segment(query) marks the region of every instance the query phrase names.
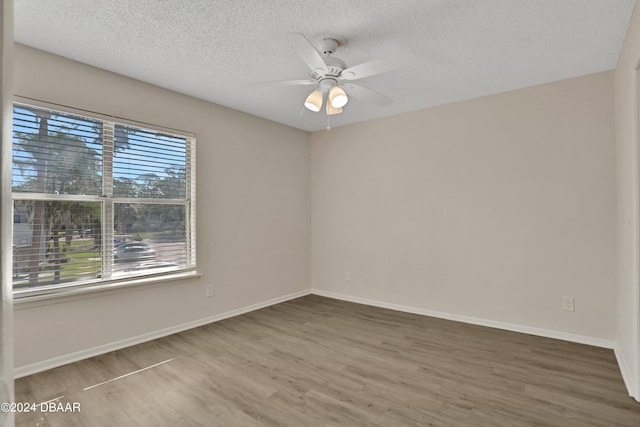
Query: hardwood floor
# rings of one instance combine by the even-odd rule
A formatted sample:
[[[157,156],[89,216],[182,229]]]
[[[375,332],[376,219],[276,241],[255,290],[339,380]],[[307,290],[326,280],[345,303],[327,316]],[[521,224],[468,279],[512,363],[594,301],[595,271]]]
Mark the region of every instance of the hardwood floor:
[[[55,399],[62,404],[80,402],[81,412],[17,414],[17,426],[373,426],[640,426],[640,404],[628,397],[612,350],[387,310],[315,296],[306,297],[16,380],[17,402],[43,402]]]

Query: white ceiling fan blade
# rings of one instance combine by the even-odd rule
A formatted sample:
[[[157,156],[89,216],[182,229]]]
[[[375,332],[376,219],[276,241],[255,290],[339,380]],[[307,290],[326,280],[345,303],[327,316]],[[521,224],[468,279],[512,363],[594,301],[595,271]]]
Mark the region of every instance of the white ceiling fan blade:
[[[342,71],[340,78],[343,80],[354,80],[379,74],[408,66],[416,62],[416,57],[412,53],[406,52],[398,53],[379,59],[359,64],[348,68]]]
[[[298,55],[313,72],[315,69],[327,70],[327,67],[324,61],[308,39],[302,33],[287,33],[287,35],[293,48]]]
[[[250,83],[247,84],[246,87],[260,87],[283,86],[301,86],[317,84],[317,81],[308,79],[304,79],[302,80],[292,80],[274,81],[270,81]]]
[[[363,101],[385,106],[392,104],[393,100],[382,94],[373,90],[351,83],[340,85],[347,90],[348,95]]]

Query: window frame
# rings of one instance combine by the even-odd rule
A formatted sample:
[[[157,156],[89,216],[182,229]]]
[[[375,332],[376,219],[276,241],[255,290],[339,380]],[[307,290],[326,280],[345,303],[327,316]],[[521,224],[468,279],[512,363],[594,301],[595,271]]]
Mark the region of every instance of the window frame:
[[[59,194],[11,191],[12,210],[16,200],[25,201],[33,200],[56,201],[93,202],[101,204],[102,249],[101,247],[102,270],[108,276],[113,272],[114,261],[113,256],[115,228],[114,219],[115,211],[114,206],[118,203],[125,203],[185,206],[185,266],[169,271],[146,273],[114,278],[110,277],[35,286],[30,288],[12,288],[15,302],[38,300],[61,296],[118,288],[198,276],[196,258],[196,181],[196,137],[194,133],[86,110],[20,96],[14,96],[13,106],[20,105],[62,113],[102,122],[102,194],[93,195]],[[186,186],[184,199],[166,198],[142,198],[114,197],[113,187],[114,142],[114,131],[117,124],[142,130],[157,132],[185,140],[185,176]]]

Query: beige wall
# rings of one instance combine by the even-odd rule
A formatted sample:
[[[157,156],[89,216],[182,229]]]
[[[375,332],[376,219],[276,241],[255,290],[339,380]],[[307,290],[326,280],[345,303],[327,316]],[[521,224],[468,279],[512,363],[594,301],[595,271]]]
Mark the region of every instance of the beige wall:
[[[605,72],[391,117],[312,134],[312,287],[321,292],[450,315],[506,327],[533,328],[538,332],[554,331],[552,335],[598,343],[612,343],[616,335],[615,242],[615,154],[613,120],[613,72]],[[561,311],[561,296],[575,296],[576,312]],[[351,280],[345,280],[345,271],[351,271]]]
[[[84,298],[41,304],[17,304],[15,314],[15,364],[19,368],[141,336],[223,313],[308,290],[310,279],[310,227],[309,223],[310,165],[310,137],[307,133],[120,76],[30,48],[18,44],[16,54],[16,94],[197,133],[197,248],[200,279],[150,285],[113,293],[93,294]],[[215,298],[205,298],[205,284],[215,284]]]
[[[617,270],[618,302],[617,325],[618,357],[627,386],[636,399],[640,400],[640,304],[638,268],[639,256],[638,246],[639,242],[638,180],[637,111],[638,89],[636,83],[636,71],[640,58],[640,8],[636,7],[633,14],[615,72],[615,90],[617,170],[617,193],[618,199],[617,208]]]

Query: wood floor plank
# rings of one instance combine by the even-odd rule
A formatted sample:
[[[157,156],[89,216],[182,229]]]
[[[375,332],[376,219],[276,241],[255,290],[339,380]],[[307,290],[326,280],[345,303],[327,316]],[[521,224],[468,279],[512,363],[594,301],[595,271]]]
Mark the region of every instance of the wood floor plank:
[[[58,398],[60,402],[80,402],[81,413],[44,413],[16,414],[17,426],[304,426],[564,426],[640,427],[640,404],[628,397],[612,350],[349,303],[317,296],[308,296],[246,314],[16,380],[16,401],[37,403]]]

